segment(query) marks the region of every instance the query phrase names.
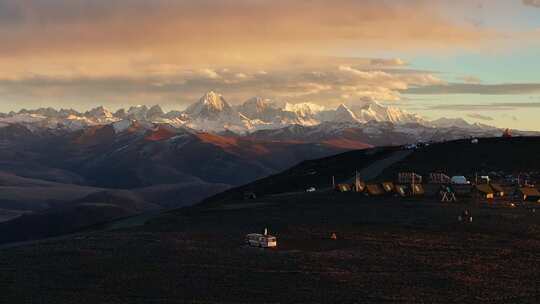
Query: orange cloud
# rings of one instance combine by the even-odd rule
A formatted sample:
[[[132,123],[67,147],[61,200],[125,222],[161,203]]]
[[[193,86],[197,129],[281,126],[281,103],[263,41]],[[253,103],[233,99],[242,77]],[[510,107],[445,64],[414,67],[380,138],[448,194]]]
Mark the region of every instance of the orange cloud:
[[[331,55],[344,50],[373,50],[383,48],[390,50],[460,47],[474,46],[493,34],[467,25],[455,24],[440,16],[439,12],[426,1],[408,1],[404,4],[371,0],[358,1],[352,0],[305,0],[287,1],[283,0],[181,1],[148,1],[62,0],[40,1],[0,0],[0,9],[10,13],[0,14],[0,63],[13,72],[103,74],[132,74],[139,71],[145,63],[211,66],[229,64],[271,65],[292,57]],[[384,64],[403,64],[399,62],[385,62]]]

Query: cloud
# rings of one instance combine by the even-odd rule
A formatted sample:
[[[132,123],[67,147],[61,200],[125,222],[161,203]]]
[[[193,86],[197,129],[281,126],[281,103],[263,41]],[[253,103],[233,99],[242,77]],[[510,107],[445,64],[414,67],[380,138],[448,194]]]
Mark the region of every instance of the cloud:
[[[540,7],[540,0],[522,0],[523,4],[528,6],[539,7]]]
[[[478,77],[472,76],[469,75],[469,76],[460,77],[459,79],[463,81],[464,83],[469,84],[480,84],[482,81]]]
[[[141,58],[163,64],[181,65],[185,67],[211,67],[223,65],[257,65],[264,70],[266,65],[284,64],[283,58],[333,55],[338,50],[352,50],[360,48],[365,51],[385,49],[400,50],[452,49],[476,46],[494,37],[496,33],[457,22],[449,21],[437,7],[424,0],[398,1],[356,0],[336,0],[329,2],[325,0],[259,0],[255,1],[241,0],[220,1],[210,0],[153,0],[110,1],[106,0],[0,0],[0,64],[6,74],[21,74],[31,71],[42,74],[63,70],[111,76],[115,73],[140,73]],[[379,59],[372,62],[376,66],[398,66],[406,64],[401,59]]]
[[[212,69],[206,68],[208,69],[204,69],[200,70],[200,74],[204,77],[208,78],[209,79],[218,79],[222,77],[217,73],[217,72]]]
[[[492,95],[507,95],[530,94],[540,93],[540,83],[521,83],[499,84],[486,84],[464,83],[451,83],[445,84],[410,88],[403,92],[407,94],[426,94],[430,95],[451,94],[469,94]]]
[[[371,65],[376,66],[404,66],[408,64],[408,63],[403,60],[399,58],[393,58],[389,59],[372,59],[370,62]]]
[[[492,117],[475,113],[472,113],[467,115],[468,117],[480,120],[487,121],[492,121],[495,119]]]
[[[510,102],[505,103],[496,103],[474,104],[441,104],[428,106],[428,109],[433,110],[459,111],[509,111],[519,109],[533,109],[540,108],[540,102],[527,102],[529,103],[517,102],[514,103]]]
[[[267,69],[263,72],[257,68],[239,67],[206,68],[200,69],[182,69],[175,65],[165,65],[145,70],[152,71],[142,75],[89,76],[57,75],[31,75],[15,78],[0,78],[0,89],[4,92],[0,97],[0,101],[13,106],[34,107],[43,103],[59,107],[71,105],[75,98],[85,105],[98,102],[111,107],[132,103],[145,104],[159,103],[170,108],[181,109],[211,89],[221,92],[233,103],[239,103],[255,95],[294,102],[307,101],[328,105],[338,104],[346,101],[350,103],[366,99],[394,102],[401,99],[400,91],[408,88],[443,83],[436,76],[420,71],[403,72],[399,70],[378,71],[351,65],[342,65],[343,60],[337,60],[334,65],[326,61],[319,66],[313,65],[292,65],[285,68],[280,67]],[[352,60],[351,64],[358,63]]]

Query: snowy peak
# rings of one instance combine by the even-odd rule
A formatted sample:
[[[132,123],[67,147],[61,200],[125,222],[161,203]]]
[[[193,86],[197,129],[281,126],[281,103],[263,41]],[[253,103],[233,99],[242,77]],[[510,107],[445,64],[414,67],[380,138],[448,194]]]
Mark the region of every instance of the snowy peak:
[[[151,120],[159,118],[165,114],[165,113],[162,108],[158,105],[154,105],[148,110],[146,114],[147,118]]]
[[[345,105],[341,103],[335,111],[335,114],[334,121],[339,122],[358,122],[358,120],[354,113]]]
[[[237,111],[241,113],[245,117],[249,119],[256,119],[264,121],[275,121],[282,116],[282,111],[273,101],[259,97],[253,97],[244,102],[243,104],[237,107]]]
[[[210,91],[200,98],[200,100],[190,106],[185,110],[185,114],[195,117],[200,118],[211,119],[216,118],[223,113],[232,114],[233,111],[231,106],[227,103],[223,96],[212,91]]]
[[[109,111],[102,106],[101,106],[99,107],[98,107],[86,112],[84,116],[91,118],[102,119],[109,119],[114,117],[114,115]]]
[[[396,107],[383,105],[376,101],[366,101],[362,103],[353,107],[352,110],[360,122],[367,122],[371,121],[382,122],[390,122],[395,124],[414,123],[418,123],[422,124],[426,122],[421,118],[414,114],[409,113],[400,109]]]
[[[284,109],[284,111],[291,112],[296,114],[301,117],[312,117],[321,112],[324,110],[324,107],[316,104],[310,103],[300,103],[294,104],[286,103]]]
[[[415,128],[426,127],[432,129],[442,128],[464,130],[475,132],[479,130],[492,130],[496,128],[479,124],[471,124],[462,119],[450,119],[444,118],[429,122],[414,114],[409,113],[393,106],[388,106],[368,99],[352,105],[341,104],[332,110],[313,103],[281,103],[259,97],[254,97],[237,106],[232,106],[218,93],[209,91],[184,111],[172,111],[165,113],[161,107],[156,105],[149,108],[145,105],[133,106],[126,110],[120,109],[113,113],[103,107],[98,107],[83,113],[72,110],[56,110],[52,108],[43,108],[35,110],[22,110],[17,113],[0,114],[0,128],[12,124],[22,124],[33,130],[40,128],[57,129],[55,128],[82,129],[89,126],[113,124],[116,133],[128,129],[133,129],[132,123],[136,122],[142,125],[162,124],[208,132],[222,132],[229,131],[241,134],[250,133],[260,130],[276,130],[294,126],[309,127],[321,125],[331,126],[339,129],[344,126],[357,126],[369,130],[383,127],[390,128],[407,129],[410,134],[416,132]]]

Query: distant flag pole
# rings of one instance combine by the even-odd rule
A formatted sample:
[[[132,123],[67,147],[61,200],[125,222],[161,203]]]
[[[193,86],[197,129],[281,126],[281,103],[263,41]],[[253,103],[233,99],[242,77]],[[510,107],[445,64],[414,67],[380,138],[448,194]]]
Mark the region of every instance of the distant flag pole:
[[[333,175],[332,177],[332,187],[334,190],[335,186],[335,179]]]

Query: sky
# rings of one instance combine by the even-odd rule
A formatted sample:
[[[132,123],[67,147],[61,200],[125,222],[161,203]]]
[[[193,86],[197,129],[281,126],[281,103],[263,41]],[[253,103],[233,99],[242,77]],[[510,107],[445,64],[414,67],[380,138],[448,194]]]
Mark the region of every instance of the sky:
[[[417,113],[429,119],[448,117],[522,130],[540,130],[540,0],[260,0],[0,0],[0,111],[6,112],[23,108],[53,107],[85,110],[102,105],[112,110],[137,104],[160,105],[167,110],[182,110],[209,90],[220,92],[231,104],[238,104],[255,95],[290,102],[311,102],[331,107],[344,103],[351,105],[366,100],[375,100]]]

